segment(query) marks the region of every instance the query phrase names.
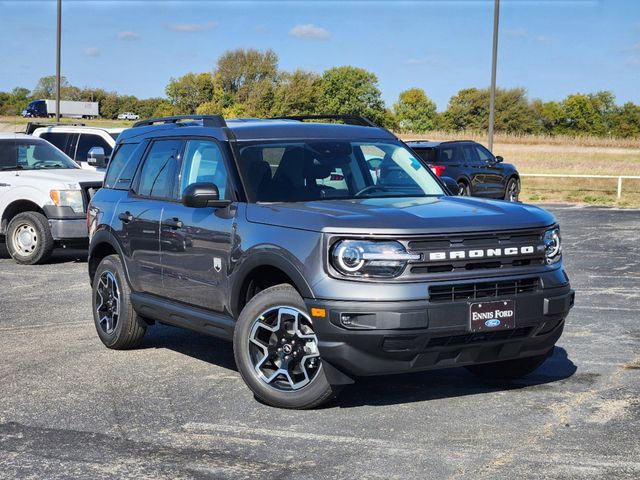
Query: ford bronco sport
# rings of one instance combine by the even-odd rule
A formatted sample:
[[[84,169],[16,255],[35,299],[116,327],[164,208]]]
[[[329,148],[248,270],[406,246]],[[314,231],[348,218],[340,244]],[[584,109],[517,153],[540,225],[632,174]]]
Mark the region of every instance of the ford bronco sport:
[[[322,404],[357,377],[462,366],[483,377],[517,378],[533,371],[546,360],[562,332],[574,295],[563,267],[558,224],[551,214],[535,206],[452,195],[444,185],[452,179],[440,179],[392,133],[360,117],[342,117],[344,124],[312,122],[316,117],[224,120],[221,116],[188,116],[140,121],[120,135],[103,186],[92,199],[88,214],[90,242],[89,267],[95,325],[100,339],[108,348],[125,349],[141,344],[146,329],[156,321],[232,340],[237,368],[254,395],[267,404],[289,408],[310,408]]]

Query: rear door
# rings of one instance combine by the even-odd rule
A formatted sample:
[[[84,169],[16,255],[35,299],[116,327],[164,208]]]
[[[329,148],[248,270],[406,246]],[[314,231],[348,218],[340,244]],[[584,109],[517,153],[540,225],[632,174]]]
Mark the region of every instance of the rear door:
[[[130,277],[135,290],[163,296],[162,277],[162,265],[160,253],[160,227],[164,206],[173,200],[173,194],[179,169],[179,159],[183,141],[174,139],[152,141],[127,197],[119,202],[113,224],[120,228],[120,235],[129,261],[128,265]]]
[[[186,142],[175,202],[166,205],[163,211],[160,242],[163,270],[163,284],[167,295],[189,304],[222,313],[228,303],[227,292],[227,273],[231,251],[236,209],[233,204],[226,208],[193,208],[182,205],[182,192],[192,183],[213,183],[218,187],[221,199],[233,199],[227,164],[219,144],[210,138],[205,139],[191,139]]]
[[[42,133],[39,137],[51,143],[70,157],[75,160],[75,153],[79,135],[78,133],[68,132],[51,131]]]

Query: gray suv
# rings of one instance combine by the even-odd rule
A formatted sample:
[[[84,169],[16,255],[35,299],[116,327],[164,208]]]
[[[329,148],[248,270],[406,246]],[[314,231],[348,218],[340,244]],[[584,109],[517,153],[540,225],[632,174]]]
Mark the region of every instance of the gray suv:
[[[462,366],[483,377],[517,378],[535,370],[548,357],[561,334],[574,297],[562,263],[559,227],[551,213],[530,205],[454,196],[455,180],[436,177],[427,165],[393,134],[360,117],[304,117],[225,120],[219,116],[189,116],[144,120],[120,135],[101,190],[93,198],[87,212],[90,240],[89,263],[94,318],[98,335],[108,348],[123,349],[139,346],[147,329],[157,321],[232,340],[237,369],[256,397],[267,404],[288,408],[312,408],[329,400],[344,386],[363,376]]]

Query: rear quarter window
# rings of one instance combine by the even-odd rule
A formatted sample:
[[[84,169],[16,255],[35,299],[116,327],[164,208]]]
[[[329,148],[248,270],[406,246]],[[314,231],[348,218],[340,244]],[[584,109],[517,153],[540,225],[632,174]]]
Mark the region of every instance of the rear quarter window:
[[[121,190],[129,190],[139,162],[146,145],[146,141],[142,143],[128,143],[117,146],[115,152],[110,161],[104,182],[104,188],[109,188]]]

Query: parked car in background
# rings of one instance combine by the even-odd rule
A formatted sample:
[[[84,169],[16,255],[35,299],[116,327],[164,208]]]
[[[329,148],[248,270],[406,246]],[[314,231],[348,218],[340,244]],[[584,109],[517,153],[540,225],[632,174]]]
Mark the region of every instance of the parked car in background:
[[[464,140],[462,141],[448,141],[440,142],[416,141],[407,143],[430,167],[437,176],[447,176],[456,180],[459,187],[459,195],[484,197],[514,201],[518,201],[521,186],[518,172],[515,165],[504,163],[502,157],[494,155],[482,145],[476,142]]]
[[[68,101],[60,101],[60,116],[72,118],[97,118],[99,115],[99,102]],[[29,103],[26,109],[22,113],[22,117],[54,117],[56,114],[56,100],[36,100]]]
[[[108,128],[78,125],[41,125],[33,124],[28,126],[27,133],[32,133],[32,135],[48,141],[57,147],[78,163],[84,169],[104,171],[112,153],[117,137],[125,128]]]
[[[139,120],[140,116],[132,112],[125,112],[120,114],[119,114],[117,118],[119,120]]]
[[[104,174],[84,170],[60,150],[45,140],[24,134],[0,134],[0,237],[4,237],[8,251],[16,262],[22,264],[33,264],[45,262],[56,245],[74,245],[87,243],[86,208],[91,197],[101,186]]]

